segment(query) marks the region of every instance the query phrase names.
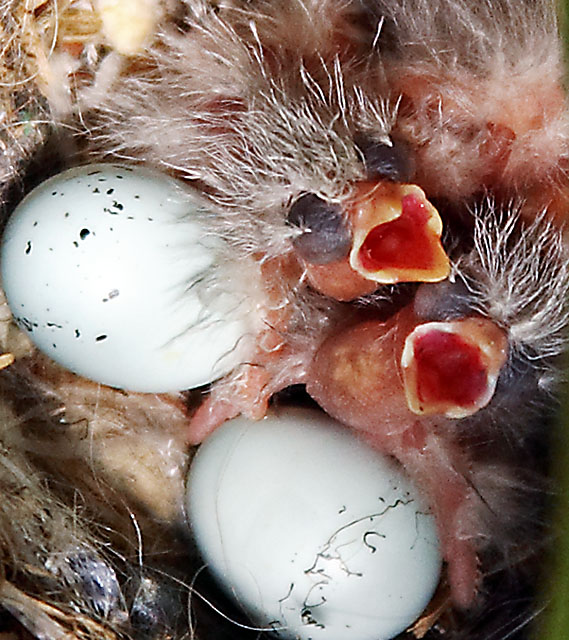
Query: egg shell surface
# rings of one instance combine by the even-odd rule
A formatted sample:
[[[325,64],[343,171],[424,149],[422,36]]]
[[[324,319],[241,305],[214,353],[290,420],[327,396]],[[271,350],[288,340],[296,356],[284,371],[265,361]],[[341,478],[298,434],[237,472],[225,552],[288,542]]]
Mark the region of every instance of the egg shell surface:
[[[165,392],[197,387],[226,374],[241,360],[238,345],[250,330],[250,309],[244,296],[239,296],[218,271],[219,242],[207,235],[203,220],[209,213],[197,192],[160,173],[143,168],[109,164],[95,164],[70,169],[40,184],[17,206],[5,230],[2,247],[2,283],[15,320],[41,351],[76,373],[111,386],[142,392]]]
[[[240,417],[223,425],[200,447],[190,467],[187,489],[187,515],[196,542],[213,576],[254,621],[288,638],[335,640],[388,640],[403,631],[421,615],[439,584],[441,555],[433,517],[398,464],[355,438],[351,432],[324,414],[310,409],[283,409],[256,423]]]

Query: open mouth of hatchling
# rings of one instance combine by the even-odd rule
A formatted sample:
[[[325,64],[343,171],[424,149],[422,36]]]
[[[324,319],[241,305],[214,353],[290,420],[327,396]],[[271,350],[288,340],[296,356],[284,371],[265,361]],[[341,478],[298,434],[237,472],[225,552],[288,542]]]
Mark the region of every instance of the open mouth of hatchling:
[[[468,318],[463,320],[444,322],[432,322],[419,325],[406,338],[401,360],[406,398],[409,408],[418,415],[441,414],[451,418],[463,418],[475,413],[489,403],[494,394],[499,374],[507,359],[507,338],[504,332],[491,321],[481,318]]]
[[[401,282],[436,282],[444,279],[449,275],[450,263],[441,243],[442,221],[436,209],[427,199],[423,191],[417,185],[386,183],[365,183],[360,186],[350,208],[350,216],[353,232],[352,246],[349,257],[350,267],[367,279],[383,284],[393,284]]]

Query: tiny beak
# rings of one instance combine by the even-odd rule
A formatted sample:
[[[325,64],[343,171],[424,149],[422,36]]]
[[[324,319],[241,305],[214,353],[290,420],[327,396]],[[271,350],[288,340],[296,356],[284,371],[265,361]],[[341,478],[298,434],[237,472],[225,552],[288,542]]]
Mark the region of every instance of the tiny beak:
[[[419,415],[441,414],[451,418],[462,418],[472,415],[489,403],[494,394],[499,374],[508,357],[508,342],[505,332],[489,320],[481,318],[468,318],[449,322],[432,322],[418,325],[406,338],[401,360],[406,398],[411,411]]]
[[[442,222],[437,211],[427,199],[424,192],[417,185],[381,182],[377,183],[363,183],[359,186],[355,197],[349,206],[349,217],[353,232],[353,240],[349,258],[350,266],[363,277],[381,284],[393,284],[401,282],[435,282],[443,280],[450,274],[450,262],[441,244]]]

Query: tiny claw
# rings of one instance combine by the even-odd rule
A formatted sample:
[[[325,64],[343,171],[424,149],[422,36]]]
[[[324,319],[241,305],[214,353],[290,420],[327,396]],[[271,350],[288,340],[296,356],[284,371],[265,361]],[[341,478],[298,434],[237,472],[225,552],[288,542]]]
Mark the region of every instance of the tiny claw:
[[[469,318],[450,322],[432,322],[418,325],[406,338],[401,360],[406,398],[410,410],[419,415],[441,414],[451,418],[463,418],[475,413],[489,403],[494,394],[499,374],[507,359],[508,345],[506,334],[491,321],[483,318]]]
[[[437,211],[427,200],[424,192],[417,185],[380,182],[376,183],[364,183],[360,186],[350,208],[350,219],[353,231],[353,242],[349,258],[350,266],[365,278],[381,284],[393,284],[401,282],[435,282],[443,280],[450,274],[450,262],[441,244],[442,222]]]

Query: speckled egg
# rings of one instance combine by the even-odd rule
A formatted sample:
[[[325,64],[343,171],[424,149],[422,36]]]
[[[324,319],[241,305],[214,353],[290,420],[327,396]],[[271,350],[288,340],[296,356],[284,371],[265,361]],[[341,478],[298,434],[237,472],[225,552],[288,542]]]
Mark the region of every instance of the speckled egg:
[[[417,490],[397,463],[356,439],[353,433],[324,414],[313,410],[290,408],[271,413],[264,421],[252,422],[242,417],[226,423],[206,440],[193,460],[188,479],[187,502],[188,520],[207,567],[227,593],[249,614],[253,622],[286,638],[309,640],[389,640],[403,631],[421,615],[438,585],[441,567],[440,549],[433,516]]]
[[[49,179],[32,191],[16,208],[4,232],[1,256],[2,282],[13,316],[39,349],[70,370],[104,384],[135,391],[160,392],[186,389],[203,385],[230,371],[241,359],[240,346],[251,330],[251,306],[219,266],[223,245],[207,235],[203,221],[214,214],[207,209],[197,192],[158,172],[142,168],[110,164],[96,164],[74,168]]]

